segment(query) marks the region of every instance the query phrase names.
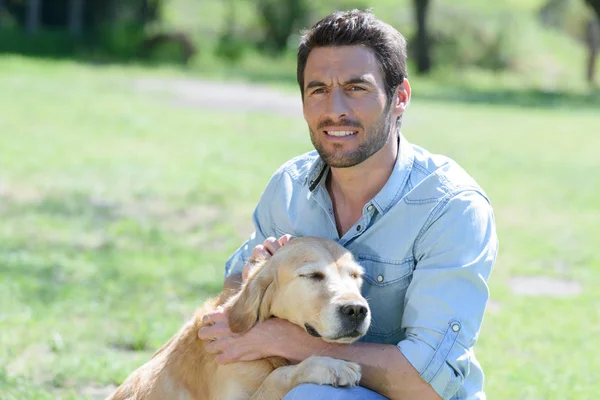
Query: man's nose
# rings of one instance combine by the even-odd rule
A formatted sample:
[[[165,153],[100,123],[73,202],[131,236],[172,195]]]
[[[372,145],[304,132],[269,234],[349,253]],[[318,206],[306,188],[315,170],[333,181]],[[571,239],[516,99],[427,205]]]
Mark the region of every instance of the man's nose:
[[[350,113],[349,109],[349,105],[346,96],[346,94],[342,88],[335,88],[331,91],[325,106],[325,112],[329,118],[335,121],[341,118],[348,117]]]

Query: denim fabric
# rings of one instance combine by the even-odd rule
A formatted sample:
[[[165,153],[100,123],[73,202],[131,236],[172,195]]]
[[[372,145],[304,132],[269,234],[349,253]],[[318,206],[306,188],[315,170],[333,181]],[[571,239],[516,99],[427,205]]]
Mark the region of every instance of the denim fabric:
[[[324,184],[329,170],[315,151],[288,161],[272,176],[253,214],[254,232],[226,263],[226,275],[240,273],[254,247],[270,236],[278,237],[287,233],[296,237],[315,236],[333,239],[350,250],[366,272],[362,291],[372,309],[372,324],[363,341],[395,345],[443,399],[485,399],[483,390],[483,372],[473,351],[479,332],[489,294],[487,281],[495,261],[498,246],[493,211],[486,195],[473,179],[455,162],[443,156],[432,154],[410,143],[400,134],[400,150],[391,176],[379,193],[364,206],[362,217],[340,238],[337,232],[331,200]]]
[[[302,384],[290,391],[283,399],[284,400],[359,400],[386,400],[387,398],[365,388],[359,386],[346,388],[336,388],[326,385]]]

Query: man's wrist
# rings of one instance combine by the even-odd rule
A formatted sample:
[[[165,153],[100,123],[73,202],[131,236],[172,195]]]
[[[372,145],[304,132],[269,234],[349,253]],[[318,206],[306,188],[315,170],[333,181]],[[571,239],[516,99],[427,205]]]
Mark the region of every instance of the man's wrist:
[[[326,349],[329,344],[320,339],[311,336],[301,328],[294,325],[293,328],[298,330],[294,336],[298,338],[295,340],[285,341],[285,345],[278,349],[279,356],[284,358],[295,364],[300,362],[313,355],[323,355],[326,351]]]

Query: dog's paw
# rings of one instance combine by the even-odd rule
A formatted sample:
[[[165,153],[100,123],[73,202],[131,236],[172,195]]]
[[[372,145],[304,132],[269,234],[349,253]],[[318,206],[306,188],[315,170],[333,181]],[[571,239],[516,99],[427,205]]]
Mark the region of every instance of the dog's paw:
[[[296,384],[305,383],[309,383],[325,385],[330,385],[335,387],[344,386],[354,386],[358,385],[361,378],[361,369],[359,364],[327,357],[314,356],[305,360],[298,365],[299,369],[296,378]]]

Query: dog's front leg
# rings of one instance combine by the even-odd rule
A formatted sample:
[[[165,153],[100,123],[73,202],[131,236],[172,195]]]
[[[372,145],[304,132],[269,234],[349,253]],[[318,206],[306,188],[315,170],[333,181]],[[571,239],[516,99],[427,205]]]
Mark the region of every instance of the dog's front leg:
[[[310,383],[324,385],[331,385],[335,387],[342,386],[353,386],[358,385],[361,377],[361,370],[358,364],[328,357],[316,356],[312,356],[296,365],[286,366],[275,369],[265,380],[254,395],[251,398],[251,400],[280,400],[291,390],[297,385],[305,383]]]

